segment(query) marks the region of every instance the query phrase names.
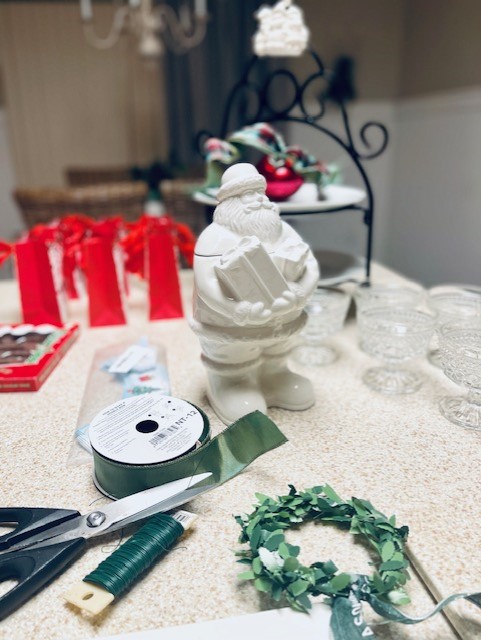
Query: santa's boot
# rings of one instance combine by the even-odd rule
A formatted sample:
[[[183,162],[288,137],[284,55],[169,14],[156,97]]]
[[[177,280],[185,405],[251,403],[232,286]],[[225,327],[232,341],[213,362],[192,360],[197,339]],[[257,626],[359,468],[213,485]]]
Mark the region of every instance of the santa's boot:
[[[267,406],[258,384],[258,375],[259,361],[236,364],[228,364],[218,363],[202,356],[202,360],[208,374],[208,385],[207,394],[210,404],[217,415],[225,424],[229,425],[244,415],[256,410],[266,413]]]
[[[280,355],[263,355],[263,363],[260,370],[260,384],[266,403],[268,407],[277,407],[290,410],[304,410],[314,405],[315,401],[315,396],[313,387],[310,380],[289,370],[287,363],[288,352]]]

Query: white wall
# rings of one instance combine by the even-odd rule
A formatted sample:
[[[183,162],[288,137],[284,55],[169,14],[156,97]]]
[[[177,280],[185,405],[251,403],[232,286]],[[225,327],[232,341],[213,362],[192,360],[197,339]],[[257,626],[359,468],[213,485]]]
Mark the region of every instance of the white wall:
[[[468,89],[397,101],[361,102],[349,109],[354,132],[367,120],[378,120],[386,125],[390,133],[389,147],[381,157],[364,165],[371,179],[375,198],[374,250],[373,258],[428,286],[440,283],[455,282],[481,285],[481,89]],[[299,232],[317,249],[333,249],[358,254],[363,254],[365,233],[358,214],[341,212],[333,215],[304,217],[294,222]],[[294,126],[288,133],[289,142],[302,144],[322,159],[335,160],[336,156],[332,147],[314,138],[304,127]],[[357,184],[354,171],[344,170],[345,184]],[[336,128],[335,114],[330,112],[323,122],[326,126]]]
[[[481,89],[468,89],[401,101],[397,108],[397,133],[393,187],[384,255],[387,264],[428,285],[451,282],[457,282],[481,285]]]
[[[10,150],[7,131],[6,112],[0,107],[0,238],[10,239],[23,227],[16,207],[12,199],[11,194],[14,187],[15,181]]]
[[[391,138],[395,136],[396,124],[396,109],[394,101],[356,102],[348,109],[352,132],[356,142],[359,143],[358,132],[367,121],[378,121],[387,127],[390,137],[387,149],[379,158],[365,162],[364,167],[371,181],[375,202],[375,217],[373,251],[373,258],[384,263],[387,258],[386,248],[389,229],[389,222],[392,180],[394,161],[394,145]],[[364,256],[366,246],[366,228],[362,221],[362,212],[339,212],[334,214],[304,216],[290,220],[302,236],[308,240],[314,249],[336,250]],[[362,186],[356,169],[343,150],[322,134],[313,133],[312,129],[303,125],[294,124],[289,127],[287,137],[289,144],[299,144],[322,160],[340,165],[344,184]],[[344,139],[344,131],[336,108],[332,107],[319,123],[337,133]],[[373,131],[372,143],[375,148],[377,137]],[[357,148],[364,153],[368,151],[361,145]]]
[[[17,236],[22,227],[22,223],[16,207],[11,197],[15,182],[7,133],[6,115],[4,110],[0,106],[0,239],[10,240]],[[11,260],[8,260],[0,269],[0,279],[8,278],[12,276],[12,271]]]

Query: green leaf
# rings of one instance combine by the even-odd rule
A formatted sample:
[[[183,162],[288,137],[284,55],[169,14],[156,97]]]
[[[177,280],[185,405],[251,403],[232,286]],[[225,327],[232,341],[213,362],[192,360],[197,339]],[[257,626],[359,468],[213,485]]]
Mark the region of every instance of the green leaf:
[[[252,569],[254,573],[258,575],[262,574],[263,570],[263,565],[261,560],[260,557],[255,557],[252,562]]]
[[[372,576],[372,582],[375,589],[378,593],[383,593],[386,591],[386,587],[383,581],[377,573]]]
[[[255,526],[250,537],[250,546],[252,550],[256,550],[259,545],[260,539],[261,541],[261,536],[262,530],[260,526]]]
[[[270,580],[266,578],[261,577],[255,579],[254,584],[257,590],[263,592],[270,592],[271,588],[271,582]]]
[[[284,534],[274,534],[276,535],[272,535],[264,542],[264,547],[271,551],[273,551],[277,550],[279,546],[284,540]]]
[[[404,561],[399,561],[389,560],[391,561],[384,562],[380,565],[379,570],[382,571],[395,571],[399,569],[403,568],[406,566]]]
[[[302,579],[299,579],[289,585],[288,589],[292,594],[292,595],[297,597],[298,596],[306,591],[309,585],[310,584],[306,581]]]
[[[289,557],[285,560],[284,565],[284,569],[286,572],[295,571],[299,566],[299,561],[294,557]]]
[[[321,567],[324,572],[328,575],[331,575],[337,572],[337,567],[331,560],[327,560],[329,561],[324,562]]]
[[[386,562],[392,558],[395,552],[395,547],[394,543],[390,540],[389,540],[382,546],[381,553],[381,557],[384,563],[385,562]]]
[[[267,502],[271,502],[271,498],[270,498],[264,494],[260,493],[255,493],[255,495],[258,501],[261,505]]]
[[[306,611],[312,608],[312,604],[309,597],[306,593],[304,593],[297,597],[297,601],[301,606]]]
[[[237,577],[238,577],[239,580],[250,580],[255,579],[255,575],[253,571],[247,571],[245,572],[239,573]]]
[[[330,485],[326,484],[323,488],[323,492],[328,498],[337,503],[343,503],[343,501]]]
[[[288,543],[286,543],[287,548],[290,556],[296,557],[299,555],[300,551],[300,547],[298,546],[292,545]]]
[[[276,601],[279,601],[282,595],[283,588],[281,584],[277,583],[273,582],[275,583],[272,583],[271,594],[272,598]]]
[[[341,591],[345,589],[351,582],[351,578],[349,574],[345,573],[342,573],[337,575],[332,578],[331,583],[332,588],[336,591]]]

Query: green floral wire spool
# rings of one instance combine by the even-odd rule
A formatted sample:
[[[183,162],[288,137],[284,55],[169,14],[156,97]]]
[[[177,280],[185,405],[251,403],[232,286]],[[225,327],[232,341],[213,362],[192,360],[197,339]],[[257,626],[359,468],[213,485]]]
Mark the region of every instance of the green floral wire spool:
[[[184,527],[176,520],[168,514],[159,513],[151,518],[140,530],[103,562],[92,572],[85,577],[83,581],[98,585],[116,597],[133,584],[154,562],[174,545],[177,540],[184,532]]]

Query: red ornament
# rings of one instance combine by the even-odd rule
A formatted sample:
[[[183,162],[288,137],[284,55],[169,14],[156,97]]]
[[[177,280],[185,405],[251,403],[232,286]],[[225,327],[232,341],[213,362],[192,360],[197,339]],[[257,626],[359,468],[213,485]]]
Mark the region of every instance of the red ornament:
[[[267,155],[262,158],[257,166],[259,173],[265,177],[267,182],[266,193],[267,197],[273,201],[284,201],[296,192],[303,184],[304,180],[292,167],[292,162],[288,159],[277,162]]]

